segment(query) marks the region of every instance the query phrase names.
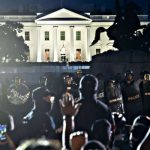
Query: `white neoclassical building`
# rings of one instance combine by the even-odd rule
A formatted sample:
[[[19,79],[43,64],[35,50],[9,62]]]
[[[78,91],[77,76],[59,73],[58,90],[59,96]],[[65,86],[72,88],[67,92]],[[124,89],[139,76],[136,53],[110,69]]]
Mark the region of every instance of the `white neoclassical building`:
[[[18,36],[23,36],[25,43],[29,46],[30,52],[29,56],[30,62],[50,62],[67,61],[71,62],[82,61],[90,61],[93,55],[101,53],[110,49],[114,49],[112,45],[113,45],[113,41],[110,41],[105,32],[101,34],[99,42],[93,46],[89,47],[94,38],[96,29],[101,26],[107,28],[112,25],[115,17],[115,15],[91,15],[90,13],[82,14],[77,13],[64,8],[55,11],[47,14],[38,13],[35,15],[18,15],[20,14],[14,15],[0,15],[0,23],[3,23],[7,21],[16,21],[21,23],[24,25],[23,32]],[[140,17],[142,24],[147,24],[148,16],[144,15]]]

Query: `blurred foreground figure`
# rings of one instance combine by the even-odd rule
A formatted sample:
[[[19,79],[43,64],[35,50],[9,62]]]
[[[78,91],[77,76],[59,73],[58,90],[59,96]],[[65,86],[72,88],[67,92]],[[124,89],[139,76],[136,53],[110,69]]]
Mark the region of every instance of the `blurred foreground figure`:
[[[111,125],[107,120],[103,119],[95,121],[93,125],[92,126],[91,131],[92,129],[92,140],[97,140],[101,142],[107,149],[111,149],[109,147],[110,145],[112,133],[111,129]]]
[[[70,144],[71,150],[81,150],[81,147],[87,143],[88,141],[88,134],[86,132],[78,131],[76,132],[74,132],[70,134]]]
[[[60,144],[57,140],[53,140],[39,139],[32,139],[25,141],[15,150],[61,150]]]
[[[130,140],[130,145],[132,150],[136,150],[137,148],[137,147],[143,139],[145,136],[150,126],[150,119],[148,117],[144,116],[137,116],[139,117],[135,118],[131,128],[129,140]]]
[[[137,148],[137,150],[149,150],[150,148],[150,128],[142,141]]]
[[[100,142],[95,140],[91,140],[93,141],[90,141],[86,144],[83,146],[81,150],[107,150],[104,145]]]

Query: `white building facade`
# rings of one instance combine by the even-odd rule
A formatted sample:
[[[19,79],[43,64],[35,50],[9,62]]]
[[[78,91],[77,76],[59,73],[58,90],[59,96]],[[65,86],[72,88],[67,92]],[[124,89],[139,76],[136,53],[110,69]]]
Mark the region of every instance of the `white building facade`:
[[[73,62],[81,61],[83,62],[87,61],[91,61],[92,56],[97,54],[102,53],[110,49],[117,50],[112,46],[114,41],[110,41],[105,32],[101,34],[100,39],[98,43],[91,47],[90,46],[91,42],[94,40],[95,34],[96,29],[101,26],[102,27],[107,28],[112,25],[115,17],[115,15],[92,15],[88,14],[86,15],[82,15],[64,8],[51,13],[46,14],[28,15],[0,15],[0,22],[3,23],[6,21],[16,21],[21,23],[24,25],[23,32],[18,35],[24,37],[25,42],[29,47],[30,50],[29,55],[29,62],[60,62],[64,61]],[[146,20],[147,15],[142,17]],[[147,22],[143,21],[142,24],[147,24]]]

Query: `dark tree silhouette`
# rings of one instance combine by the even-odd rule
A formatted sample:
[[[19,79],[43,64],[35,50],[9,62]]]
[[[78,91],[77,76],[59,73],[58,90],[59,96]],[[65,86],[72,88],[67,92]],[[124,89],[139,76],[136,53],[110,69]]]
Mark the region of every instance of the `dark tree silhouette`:
[[[14,22],[6,22],[5,24],[0,26],[0,62],[15,62],[20,61],[18,62],[27,61],[29,52],[29,48],[24,42],[24,40],[22,36],[17,36],[17,32],[22,32],[23,26],[22,24]]]
[[[116,15],[114,23],[107,29],[106,29],[102,27],[97,28],[95,34],[95,38],[91,44],[90,46],[92,46],[98,42],[100,38],[100,34],[103,32],[107,32],[109,39],[114,40],[114,42],[113,46],[119,49],[120,50],[138,50],[149,51],[150,47],[150,41],[148,37],[150,35],[150,31],[149,25],[141,25],[138,17],[136,11],[140,9],[139,8],[136,4],[132,2],[128,3],[124,10],[124,13],[122,13],[120,6],[119,0],[116,0]],[[140,30],[138,29],[143,29],[144,32],[142,34]]]

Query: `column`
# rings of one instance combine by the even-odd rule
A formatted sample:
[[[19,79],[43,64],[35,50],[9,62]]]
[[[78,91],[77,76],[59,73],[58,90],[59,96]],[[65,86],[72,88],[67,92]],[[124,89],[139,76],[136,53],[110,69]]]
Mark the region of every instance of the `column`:
[[[69,54],[70,56],[70,60],[68,61],[74,61],[75,57],[74,43],[74,33],[73,35],[74,31],[74,26],[70,26],[70,50]]]
[[[87,34],[86,47],[86,61],[91,61],[91,50],[89,46],[90,46],[90,26],[86,26]]]
[[[57,42],[57,32],[58,26],[53,26],[53,61],[56,62],[58,61],[58,55]]]
[[[40,34],[41,36],[40,30],[41,32],[41,26],[37,26],[37,62],[42,62],[42,54],[41,41],[41,37]]]

